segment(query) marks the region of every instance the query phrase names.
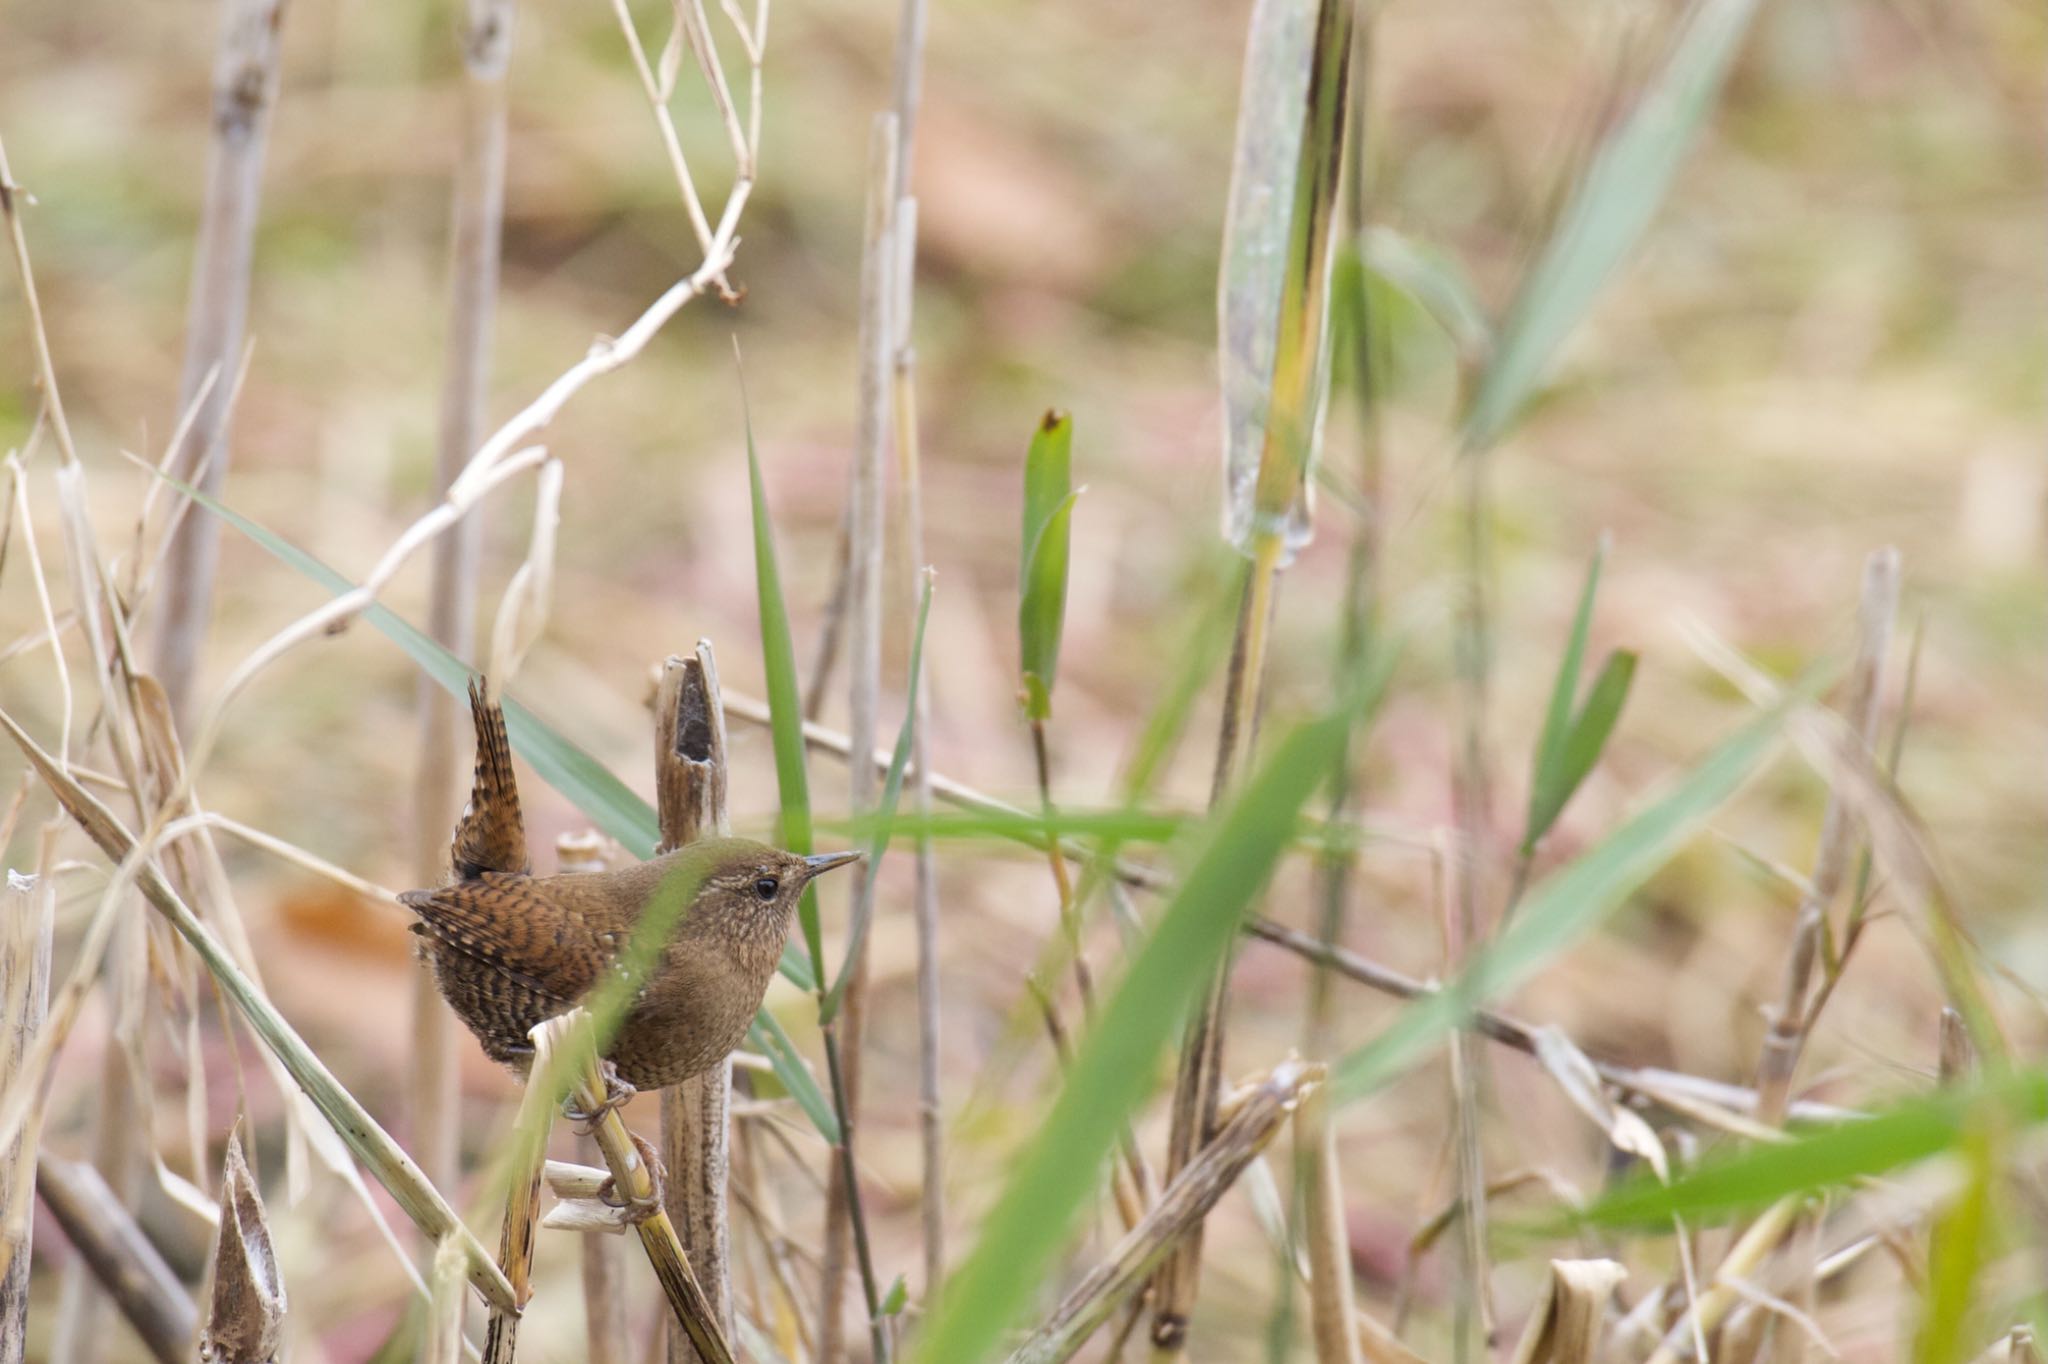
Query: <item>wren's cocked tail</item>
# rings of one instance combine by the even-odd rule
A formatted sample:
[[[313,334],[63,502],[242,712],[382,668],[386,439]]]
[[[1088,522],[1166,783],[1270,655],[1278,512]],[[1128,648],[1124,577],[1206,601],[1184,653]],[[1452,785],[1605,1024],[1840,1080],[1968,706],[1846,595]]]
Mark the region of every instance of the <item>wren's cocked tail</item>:
[[[531,876],[502,712],[474,682],[470,694],[479,754],[472,798],[455,831],[451,859],[456,880],[438,889],[406,892],[399,899],[420,918],[414,925],[443,995],[492,1057],[523,1070],[531,1057],[530,1029],[576,1005],[599,981],[671,874],[695,887],[692,898],[662,948],[605,1055],[621,1078],[637,1089],[670,1086],[711,1069],[740,1045],[777,966],[792,916],[806,884],[825,871],[861,859],[853,851],[801,856],[743,838],[706,838],[654,859],[612,871],[547,877]]]

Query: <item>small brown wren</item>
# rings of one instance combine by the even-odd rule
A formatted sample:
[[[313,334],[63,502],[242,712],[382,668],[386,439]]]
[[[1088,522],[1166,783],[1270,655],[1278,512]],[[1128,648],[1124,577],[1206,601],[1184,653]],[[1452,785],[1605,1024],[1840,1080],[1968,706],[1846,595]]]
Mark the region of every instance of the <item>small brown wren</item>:
[[[778,964],[789,923],[805,885],[823,871],[860,859],[854,852],[799,856],[745,838],[707,838],[642,863],[606,872],[538,877],[531,874],[503,713],[475,681],[469,689],[478,751],[471,799],[456,828],[452,845],[453,883],[437,889],[409,891],[398,898],[420,918],[415,925],[443,996],[490,1056],[524,1072],[531,1060],[530,1028],[573,1007],[602,980],[660,886],[674,872],[694,882],[697,890],[605,1052],[619,1079],[638,1089],[673,1085],[710,1070],[741,1043]]]

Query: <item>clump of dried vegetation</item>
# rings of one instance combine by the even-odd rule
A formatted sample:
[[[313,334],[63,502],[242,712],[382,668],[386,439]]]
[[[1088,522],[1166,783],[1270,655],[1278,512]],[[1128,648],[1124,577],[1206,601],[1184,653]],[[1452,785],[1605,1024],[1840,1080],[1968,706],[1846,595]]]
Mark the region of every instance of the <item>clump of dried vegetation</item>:
[[[1594,650],[1618,561],[1605,536],[1571,548],[1583,571],[1527,730],[1503,723],[1503,673],[1499,464],[1613,275],[1652,229],[1756,24],[1756,0],[1691,0],[1624,69],[1503,306],[1491,309],[1449,256],[1393,231],[1373,174],[1379,17],[1347,0],[1259,0],[1251,7],[1218,271],[1223,543],[1159,597],[1181,645],[1128,660],[1151,698],[1069,736],[1061,658],[1119,648],[1102,630],[1068,641],[1069,599],[1096,580],[1075,472],[1086,426],[1056,409],[1019,431],[995,510],[934,501],[919,334],[918,134],[928,15],[903,0],[888,106],[868,128],[848,474],[835,553],[783,560],[770,501],[800,482],[757,451],[740,371],[709,330],[689,337],[689,364],[731,366],[744,440],[752,555],[672,586],[684,596],[743,587],[759,633],[718,643],[762,682],[763,700],[723,690],[708,640],[651,669],[652,768],[599,761],[559,705],[505,703],[515,750],[584,822],[558,841],[565,870],[650,854],[732,826],[730,786],[773,787],[772,836],[798,852],[827,836],[870,854],[843,907],[807,895],[779,986],[729,1068],[572,1131],[561,1112],[601,1108],[594,1037],[629,1001],[642,955],[581,1008],[538,1029],[531,1083],[464,1079],[472,1051],[422,971],[411,974],[396,1078],[329,1044],[304,971],[281,987],[243,883],[274,858],[366,920],[398,913],[378,875],[440,878],[467,766],[458,701],[475,672],[518,694],[557,614],[604,618],[585,576],[558,592],[563,500],[578,467],[539,442],[618,373],[674,361],[656,340],[678,318],[791,287],[740,266],[760,171],[772,34],[767,0],[678,0],[658,27],[616,0],[614,34],[695,263],[494,425],[492,376],[518,28],[515,0],[468,0],[458,35],[460,101],[434,487],[421,512],[346,576],[244,512],[227,455],[246,372],[266,145],[281,103],[281,0],[226,0],[174,431],[153,459],[73,440],[64,354],[35,286],[36,205],[0,150],[0,192],[36,396],[0,495],[0,598],[28,623],[1,651],[0,725],[24,761],[0,825],[12,869],[0,910],[1,1359],[545,1358],[798,1361],[1153,1359],[1479,1360],[2034,1359],[2043,1214],[2034,1158],[2048,1087],[2028,1059],[2024,971],[1992,954],[1905,788],[1923,646],[1902,554],[1871,544],[1859,583],[1830,584],[1854,636],[1811,644],[1779,675],[1703,624],[1690,640],[1725,720],[1669,772],[1604,775],[1640,699],[1638,649]],[[345,630],[395,644],[421,680],[396,857],[365,873],[308,844],[328,795],[312,736],[252,735],[253,690]],[[1615,950],[1709,836],[1777,903],[1755,1017],[1712,1068],[1629,1042],[1659,995],[1740,1012]],[[985,512],[1019,528],[1002,699],[1028,797],[988,795],[947,761],[995,738],[944,718],[946,546],[988,537]],[[1445,592],[1404,596],[1392,447],[1404,308],[1451,341],[1458,393],[1419,487],[1452,529]],[[1939,1005],[1894,1027],[1927,1039],[1904,1084],[1817,1074],[1814,1040],[1888,923],[1886,970]],[[249,648],[224,646],[214,612],[223,535],[323,599]],[[316,810],[282,831],[205,798],[257,744],[301,749],[304,779],[240,807]],[[1383,817],[1390,745],[1433,764],[1436,818]],[[527,522],[488,628],[478,628],[493,503]],[[1727,821],[1766,775],[1807,792],[1754,847]],[[701,514],[691,480],[640,490],[656,525]],[[1446,696],[1441,743],[1417,749],[1408,697]],[[384,597],[426,567],[421,628]],[[1334,538],[1343,550],[1296,588],[1292,571]],[[1411,975],[1378,949],[1432,945]],[[1184,798],[1181,765],[1207,775],[1206,801]]]

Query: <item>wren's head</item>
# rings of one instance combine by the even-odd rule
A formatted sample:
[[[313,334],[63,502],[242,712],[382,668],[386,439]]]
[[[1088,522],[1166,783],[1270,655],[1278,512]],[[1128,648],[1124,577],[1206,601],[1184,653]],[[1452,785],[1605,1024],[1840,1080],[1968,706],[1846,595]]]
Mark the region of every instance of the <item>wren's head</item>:
[[[859,852],[824,853],[806,856],[783,851],[750,839],[717,838],[695,842],[675,854],[674,874],[696,877],[696,887],[682,928],[689,934],[774,940],[778,949],[806,885],[824,871],[861,860]]]

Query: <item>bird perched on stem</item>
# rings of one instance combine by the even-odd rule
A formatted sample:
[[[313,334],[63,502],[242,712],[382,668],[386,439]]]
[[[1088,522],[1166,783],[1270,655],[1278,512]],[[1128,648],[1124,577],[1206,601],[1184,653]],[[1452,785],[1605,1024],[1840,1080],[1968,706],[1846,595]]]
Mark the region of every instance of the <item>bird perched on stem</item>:
[[[531,874],[503,713],[478,681],[469,688],[478,746],[472,797],[453,834],[451,884],[403,894],[442,994],[492,1058],[524,1071],[531,1060],[530,1029],[584,1001],[608,974],[664,885],[690,895],[603,1052],[621,1086],[614,1103],[638,1088],[671,1086],[712,1069],[741,1043],[779,961],[788,926],[804,887],[821,872],[860,859],[852,852],[800,856],[743,838],[708,838],[642,863],[604,872],[538,877]]]

